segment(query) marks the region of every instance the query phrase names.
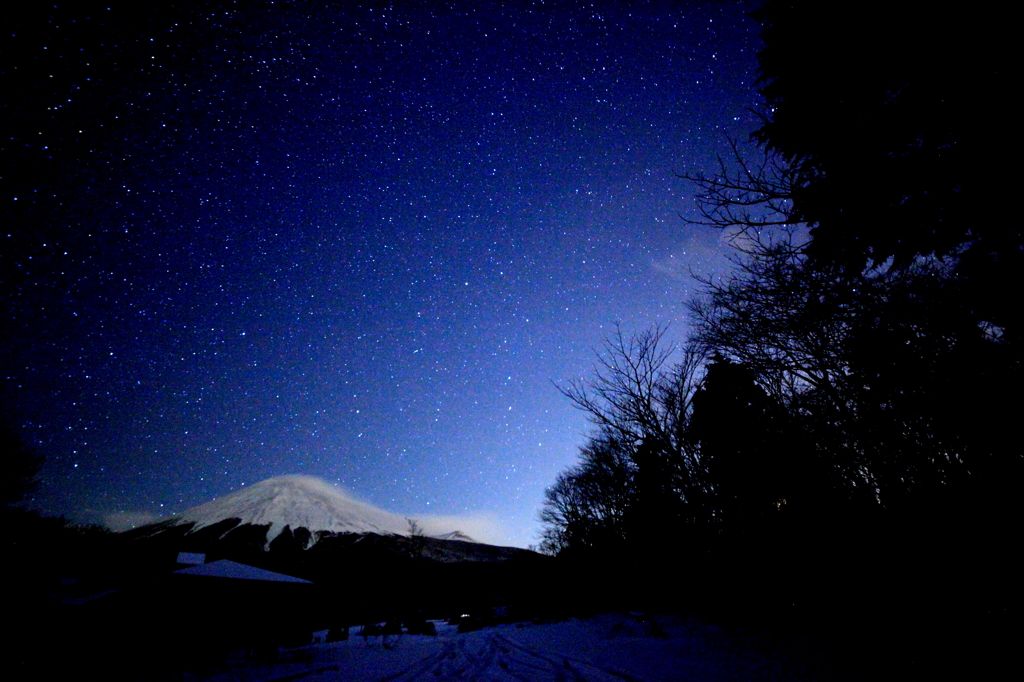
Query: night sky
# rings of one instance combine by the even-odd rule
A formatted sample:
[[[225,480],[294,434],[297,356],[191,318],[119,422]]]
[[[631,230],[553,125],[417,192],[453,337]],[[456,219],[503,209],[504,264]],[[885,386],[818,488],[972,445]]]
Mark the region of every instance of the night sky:
[[[365,501],[401,514],[459,516],[484,539],[523,546],[536,542],[543,491],[575,458],[590,426],[553,384],[589,374],[600,342],[619,322],[627,332],[665,323],[676,340],[685,335],[684,301],[696,290],[687,271],[721,272],[726,251],[721,234],[685,225],[693,191],[675,173],[710,166],[730,135],[743,139],[753,130],[758,26],[747,15],[753,4],[722,2],[466,2],[366,3],[138,3],[81,9],[43,7],[3,22],[0,274],[6,318],[1,335],[4,410],[47,461],[35,508],[77,520],[122,525],[170,514],[274,475],[298,473],[321,477]]]

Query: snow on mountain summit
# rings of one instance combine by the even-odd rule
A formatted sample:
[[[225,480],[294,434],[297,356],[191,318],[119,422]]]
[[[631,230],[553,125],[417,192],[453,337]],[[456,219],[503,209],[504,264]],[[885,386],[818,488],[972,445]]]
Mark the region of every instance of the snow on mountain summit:
[[[195,522],[194,530],[232,518],[240,518],[242,524],[270,525],[267,535],[268,542],[280,534],[287,524],[294,530],[302,526],[314,533],[320,530],[341,533],[368,533],[409,535],[409,524],[406,518],[348,498],[335,487],[315,477],[298,475],[287,475],[268,479],[207,503],[186,510],[179,517],[182,522]]]

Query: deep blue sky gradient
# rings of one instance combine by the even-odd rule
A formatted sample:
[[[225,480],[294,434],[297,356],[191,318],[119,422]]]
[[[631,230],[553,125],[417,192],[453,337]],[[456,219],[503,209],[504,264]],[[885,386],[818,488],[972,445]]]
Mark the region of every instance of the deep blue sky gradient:
[[[618,322],[628,331],[669,323],[675,339],[685,334],[683,303],[695,290],[687,269],[713,273],[724,268],[722,235],[685,225],[693,191],[674,173],[710,166],[729,134],[743,139],[754,127],[757,32],[749,3],[709,2],[463,3],[200,3],[196,6],[101,5],[91,9],[42,8],[3,29],[4,134],[0,258],[8,317],[1,368],[5,409],[48,460],[36,506],[81,521],[166,515],[276,474],[317,475],[390,512],[488,516],[501,526],[499,541],[520,545],[535,542],[544,487],[574,461],[589,425],[552,384],[589,374],[595,349]]]

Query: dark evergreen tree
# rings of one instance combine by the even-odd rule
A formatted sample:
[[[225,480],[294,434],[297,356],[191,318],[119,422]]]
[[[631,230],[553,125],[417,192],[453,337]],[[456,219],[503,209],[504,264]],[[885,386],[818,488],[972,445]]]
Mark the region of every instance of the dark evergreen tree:
[[[810,226],[812,238],[807,250],[813,262],[835,263],[851,275],[891,259],[896,268],[908,267],[920,256],[954,257],[963,292],[961,304],[973,310],[976,321],[994,324],[1013,342],[1020,335],[1020,270],[1024,262],[1024,239],[1002,196],[1005,183],[1006,129],[993,123],[993,113],[1010,111],[1012,71],[1010,24],[993,12],[938,11],[928,3],[887,3],[875,0],[841,8],[811,0],[770,0],[755,14],[763,23],[764,46],[759,55],[767,119],[754,138],[787,161],[789,220]]]
[[[757,384],[757,377],[749,367],[718,357],[708,366],[702,389],[695,395],[692,428],[712,485],[714,505],[722,520],[729,522],[749,521],[779,511],[786,503],[787,459],[780,426],[783,416],[764,389]]]
[[[43,457],[25,441],[12,425],[6,422],[0,422],[0,460],[3,464],[4,472],[0,479],[0,508],[8,508],[24,502],[36,489],[39,483],[38,477],[44,462]]]

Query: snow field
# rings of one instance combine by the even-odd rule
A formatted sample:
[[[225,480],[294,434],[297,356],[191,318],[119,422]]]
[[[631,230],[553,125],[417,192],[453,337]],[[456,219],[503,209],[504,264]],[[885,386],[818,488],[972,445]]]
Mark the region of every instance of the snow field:
[[[212,682],[304,680],[310,682],[429,682],[475,681],[486,682],[665,682],[737,680],[797,680],[840,679],[826,672],[815,656],[763,646],[697,620],[672,617],[650,617],[637,614],[609,614],[548,624],[523,623],[497,626],[460,634],[454,626],[435,620],[438,636],[391,635],[362,638],[354,626],[348,640],[281,651],[275,663],[254,663],[236,656],[225,669],[191,672],[179,680]]]

